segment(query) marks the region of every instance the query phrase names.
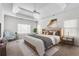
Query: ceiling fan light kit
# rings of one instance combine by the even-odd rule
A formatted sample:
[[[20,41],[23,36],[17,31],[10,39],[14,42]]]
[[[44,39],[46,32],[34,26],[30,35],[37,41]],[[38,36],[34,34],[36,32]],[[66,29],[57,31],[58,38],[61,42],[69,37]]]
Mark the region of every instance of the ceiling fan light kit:
[[[34,7],[33,16],[35,19],[39,19],[40,17],[40,13],[36,11],[36,4],[34,4]]]
[[[39,19],[40,17],[40,13],[35,10],[33,12],[33,16],[35,19]]]

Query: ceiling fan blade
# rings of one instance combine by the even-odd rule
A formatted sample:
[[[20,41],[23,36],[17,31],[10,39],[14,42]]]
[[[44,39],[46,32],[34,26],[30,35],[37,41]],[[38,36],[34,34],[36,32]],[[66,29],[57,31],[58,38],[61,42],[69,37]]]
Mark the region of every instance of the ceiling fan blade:
[[[41,14],[35,10],[32,12],[39,14]]]
[[[18,7],[21,9],[28,12],[32,13],[34,12],[27,9],[25,9],[21,7]]]

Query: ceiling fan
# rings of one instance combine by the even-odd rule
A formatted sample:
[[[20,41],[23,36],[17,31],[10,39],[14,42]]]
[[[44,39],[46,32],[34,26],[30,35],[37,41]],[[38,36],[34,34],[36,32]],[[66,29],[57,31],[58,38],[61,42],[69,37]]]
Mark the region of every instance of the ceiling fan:
[[[36,12],[36,4],[34,4],[34,8],[33,13],[34,18],[39,19],[40,18],[40,14],[37,10]]]
[[[37,19],[41,18],[40,17],[40,13],[35,10],[33,12],[33,17]]]
[[[24,11],[29,13],[33,13],[32,14],[35,19],[39,19],[40,18],[40,14],[36,9],[36,4],[34,4],[34,10],[33,11],[20,7],[19,8]]]

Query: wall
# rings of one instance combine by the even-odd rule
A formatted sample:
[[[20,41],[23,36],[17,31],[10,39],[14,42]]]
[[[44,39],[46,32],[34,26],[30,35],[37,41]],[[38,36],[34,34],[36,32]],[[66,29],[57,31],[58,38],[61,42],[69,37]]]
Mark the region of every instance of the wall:
[[[3,34],[4,28],[4,20],[3,9],[2,4],[0,4],[0,17],[1,29],[1,37],[0,38],[3,38]]]
[[[17,32],[17,24],[20,24],[18,23],[23,24],[30,24],[31,26],[31,32],[32,32],[34,27],[35,29],[37,25],[37,22],[35,21],[33,21],[25,19],[18,18],[6,15],[4,17],[5,22],[4,20],[4,31],[6,31]]]
[[[62,27],[64,27],[62,25],[64,24],[62,24],[64,20],[76,19],[77,18],[78,20],[79,16],[79,7],[76,8],[73,8],[68,10],[64,10],[61,12],[54,15],[56,16],[50,16],[46,18],[40,20],[42,21],[39,21],[39,25],[40,23],[42,27],[46,27],[47,24],[50,19],[52,19],[57,18],[58,20],[58,25]]]
[[[22,18],[19,18],[8,16],[3,16],[3,14],[8,14],[11,15],[15,16],[20,17],[19,15],[14,15],[16,14],[12,13],[12,4],[9,5],[8,3],[8,5],[4,4],[3,3],[3,7],[0,3],[0,21],[3,25],[2,26],[2,33],[5,29],[5,31],[11,31],[16,32],[17,30],[17,26],[16,28],[17,23],[28,23],[29,22],[32,26],[36,27],[35,21],[33,24],[32,21],[27,21],[25,20],[28,18],[26,16],[22,16]],[[42,19],[41,18],[41,22],[40,20],[38,24],[40,26],[38,27],[42,27],[39,29],[46,27],[49,20],[52,19],[56,18],[59,20],[57,21],[58,27],[62,27],[63,29],[63,22],[64,20],[77,19],[78,23],[78,25],[79,25],[79,7],[76,8],[74,8],[69,10],[65,10],[57,14],[55,15],[57,16],[50,16],[46,18]],[[75,41],[76,44],[79,45],[79,37],[78,35],[77,38]],[[78,26],[77,31],[79,36],[79,26]],[[5,22],[4,24],[4,20],[5,18]],[[23,18],[25,18],[26,18],[26,19],[22,19]],[[0,34],[3,35],[3,34],[4,33]],[[4,6],[4,10],[3,8]],[[3,12],[4,12],[5,13],[3,13]],[[29,19],[30,19],[30,18],[29,17]]]
[[[36,21],[33,17],[29,16],[27,12],[27,15],[21,13],[25,13],[26,12],[18,13],[13,12],[14,9],[12,8],[14,8],[18,5],[14,6],[16,4],[10,3],[3,3],[2,5],[3,7],[4,15],[8,15],[20,18],[32,20]],[[15,10],[16,10],[16,9],[15,8]],[[21,12],[21,11],[20,10],[20,12]]]
[[[39,22],[40,27],[43,28],[47,26],[49,20],[52,19],[57,18],[58,19],[57,23],[58,27],[64,28],[63,27],[64,24],[63,21],[68,20],[72,20],[73,19],[78,21],[77,25],[79,25],[79,7],[76,8],[68,10],[65,10],[57,14],[55,15],[57,16],[50,16],[46,18],[45,18],[40,21]],[[75,44],[78,45],[79,45],[79,26],[77,26],[77,35],[75,39]]]

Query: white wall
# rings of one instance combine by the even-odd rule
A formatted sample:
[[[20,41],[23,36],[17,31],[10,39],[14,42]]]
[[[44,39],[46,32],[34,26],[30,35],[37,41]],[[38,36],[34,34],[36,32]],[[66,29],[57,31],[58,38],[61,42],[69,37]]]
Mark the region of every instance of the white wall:
[[[15,13],[13,13],[13,4],[12,3],[9,3],[9,4],[8,3],[2,3],[2,4],[0,4],[0,22],[2,22],[3,25],[2,25],[2,29],[3,31],[2,31],[2,35],[4,31],[12,31],[12,32],[16,32],[17,31],[16,25],[17,25],[17,23],[27,23],[27,24],[31,24],[32,25],[32,31],[34,27],[36,27],[36,21],[31,21],[32,19],[31,17],[28,17],[27,15],[23,15],[23,14],[15,14]],[[5,16],[5,15],[8,15],[8,16]],[[2,11],[4,11],[2,12]],[[33,25],[35,25],[33,26]],[[13,26],[13,27],[12,27]]]
[[[28,23],[26,20],[22,19],[23,18],[27,19],[27,17],[23,15],[22,17],[22,18],[20,18],[5,16],[4,18],[5,13],[6,14],[14,16],[21,17],[21,15],[17,15],[13,13],[12,12],[12,4],[7,4],[9,5],[5,4],[0,4],[0,21],[3,25],[2,26],[2,36],[3,34],[4,29],[6,31],[11,31],[16,32],[17,31],[16,24],[19,23]],[[39,26],[43,28],[46,27],[49,20],[52,19],[57,18],[58,20],[58,26],[63,28],[63,22],[64,20],[77,19],[78,23],[78,25],[79,25],[79,7],[76,8],[68,10],[65,10],[55,15],[57,16],[53,17],[55,16],[50,16],[46,18],[42,19],[41,18],[41,22],[40,20],[38,25],[41,25]],[[77,39],[75,41],[76,44],[79,45],[79,26],[78,26],[78,30],[77,28],[78,34]],[[31,25],[35,26],[36,28],[36,24],[33,24],[32,21],[29,21]],[[4,22],[5,19],[5,24]],[[31,19],[30,17],[29,19]]]
[[[3,33],[4,31],[8,31],[17,32],[17,25],[16,27],[17,23],[24,23],[27,24],[25,23],[30,24],[32,25],[32,31],[34,27],[35,29],[36,27],[37,26],[35,21],[30,21],[33,20],[32,18],[27,16],[28,15],[17,14],[13,13],[13,9],[12,11],[13,7],[13,4],[11,3],[7,4],[9,3],[3,3],[1,4],[0,5],[0,22],[2,23],[1,30],[2,30],[1,33],[1,37],[0,38],[3,38]],[[9,17],[6,16],[4,15],[9,15],[7,16]],[[12,16],[13,17],[10,17],[8,16]]]
[[[0,17],[1,29],[1,37],[0,38],[4,37],[3,36],[4,26],[4,17],[2,4],[0,4]]]
[[[58,19],[58,25],[59,23],[62,27],[61,23],[65,20],[73,19],[77,18],[78,20],[79,16],[79,7],[75,8],[73,8],[68,10],[64,10],[61,12],[54,15],[56,16],[50,16],[46,18],[40,20],[42,21],[39,21],[40,24],[44,27],[45,27],[50,19],[58,18],[56,19]]]
[[[63,23],[64,20],[72,20],[73,19],[78,21],[78,26],[79,24],[79,8],[78,7],[73,9],[67,10],[65,10],[57,14],[55,15],[57,16],[50,16],[41,20],[40,22],[39,20],[39,25],[43,28],[47,26],[49,20],[52,19],[57,18],[58,27],[64,28],[63,27],[64,24]],[[77,30],[78,34],[77,32],[77,36],[75,40],[75,44],[78,45],[79,45],[79,26],[76,27],[78,27]]]
[[[8,3],[0,3],[0,22],[2,25],[1,25],[1,37],[0,38],[3,38],[3,32],[4,32],[4,30],[7,31],[7,30],[15,32],[18,30],[16,29],[16,23],[28,23],[32,25],[32,31],[34,27],[36,27],[36,22],[35,21],[31,21],[33,19],[29,17],[27,17],[27,15],[25,16],[25,15],[19,15],[14,13],[14,14],[12,10],[13,9],[13,4],[12,3],[9,3],[9,4]],[[6,17],[5,15],[9,15],[14,17]],[[5,21],[5,24],[4,21]],[[10,27],[13,26],[13,27]],[[17,19],[19,19],[17,20]],[[28,20],[26,21],[26,20]],[[6,23],[6,22],[8,22]],[[10,26],[10,25],[12,25]],[[6,20],[6,21],[5,20]],[[28,21],[29,20],[29,21]],[[13,22],[12,21],[13,21]],[[5,25],[6,24],[6,25]],[[34,26],[33,26],[34,25]]]
[[[17,32],[17,24],[27,24],[31,25],[31,33],[35,27],[36,29],[37,23],[37,22],[25,19],[18,18],[6,15],[5,14],[4,21],[4,31],[6,31]]]
[[[13,12],[13,8],[17,6],[18,5],[14,6],[16,4],[10,3],[3,3],[2,5],[3,7],[4,15],[8,15],[16,17],[25,19],[32,20],[36,21],[33,17],[29,16],[27,12],[27,15],[19,13],[17,13]],[[25,13],[24,11],[23,13]]]

